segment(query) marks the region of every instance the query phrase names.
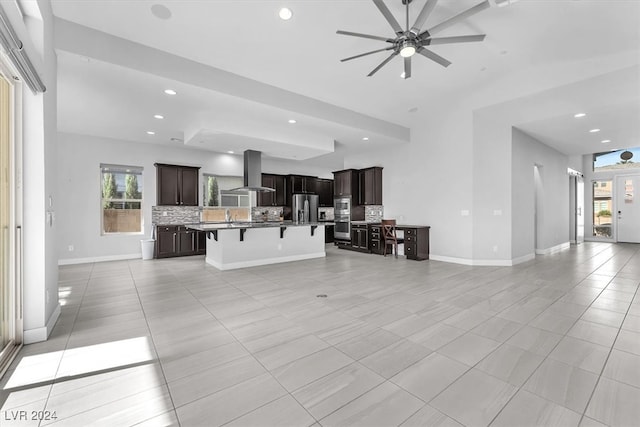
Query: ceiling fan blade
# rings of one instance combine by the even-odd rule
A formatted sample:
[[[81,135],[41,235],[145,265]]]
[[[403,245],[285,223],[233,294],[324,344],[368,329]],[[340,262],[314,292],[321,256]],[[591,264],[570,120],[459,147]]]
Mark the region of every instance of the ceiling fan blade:
[[[404,60],[404,79],[407,79],[411,77],[411,57],[405,57]]]
[[[431,38],[423,41],[422,44],[424,46],[430,45],[449,44],[456,43],[479,42],[485,39],[486,35],[468,35],[466,36],[455,36],[447,37]]]
[[[393,53],[380,64],[368,74],[369,77],[373,75],[378,71],[385,65],[395,57],[399,53],[398,51],[394,51]]]
[[[424,56],[445,67],[445,68],[452,64],[451,63],[451,62],[431,51],[422,47],[417,50],[417,54],[418,53]]]
[[[400,34],[404,32],[399,23],[398,22],[384,3],[383,0],[372,0],[389,23],[393,29],[396,34]]]
[[[424,25],[426,20],[432,12],[438,1],[439,0],[428,0],[425,4],[423,8],[417,18],[413,26],[410,30],[412,33],[416,35],[420,33],[421,29]]]
[[[489,0],[484,0],[484,1],[456,15],[428,30],[424,32],[419,35],[420,37],[425,38],[429,36],[437,33],[465,19],[486,9],[491,7]]]
[[[395,46],[391,46],[389,47],[372,51],[364,53],[350,57],[346,58],[340,60],[340,62],[343,62],[358,58],[372,54],[393,49],[394,47]]]
[[[377,40],[393,43],[394,41],[393,39],[389,39],[389,38],[371,35],[367,34],[351,32],[347,31],[338,30],[336,33],[341,35],[345,35],[358,37]]]

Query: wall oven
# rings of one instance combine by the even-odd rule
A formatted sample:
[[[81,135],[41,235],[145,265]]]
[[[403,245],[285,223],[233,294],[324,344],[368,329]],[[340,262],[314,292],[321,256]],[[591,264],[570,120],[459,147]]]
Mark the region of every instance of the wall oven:
[[[334,221],[335,225],[334,230],[334,236],[336,240],[350,241],[351,237],[350,229],[351,217],[351,198],[336,198],[334,201]]]

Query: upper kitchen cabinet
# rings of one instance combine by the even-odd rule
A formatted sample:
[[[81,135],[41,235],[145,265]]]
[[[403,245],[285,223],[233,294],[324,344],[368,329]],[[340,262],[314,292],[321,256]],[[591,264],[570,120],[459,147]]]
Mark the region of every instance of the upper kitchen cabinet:
[[[334,183],[332,179],[326,179],[318,178],[316,181],[316,192],[319,197],[319,207],[333,207],[333,197],[334,189],[333,191]]]
[[[354,202],[358,202],[359,182],[358,176],[359,171],[354,169],[350,169],[346,170],[333,172],[334,176],[334,197],[350,196],[355,197]]]
[[[382,167],[372,167],[360,170],[359,204],[364,205],[382,205]]]
[[[316,177],[297,175],[288,175],[290,189],[289,193],[293,194],[304,193],[316,193],[316,183],[317,179]]]
[[[262,174],[262,186],[275,189],[275,192],[259,192],[257,198],[258,206],[285,206],[286,202],[286,177],[282,175],[268,174]]]
[[[188,206],[198,206],[199,192],[198,178],[199,174],[199,168],[195,167],[163,164],[155,164],[157,173],[157,205]]]

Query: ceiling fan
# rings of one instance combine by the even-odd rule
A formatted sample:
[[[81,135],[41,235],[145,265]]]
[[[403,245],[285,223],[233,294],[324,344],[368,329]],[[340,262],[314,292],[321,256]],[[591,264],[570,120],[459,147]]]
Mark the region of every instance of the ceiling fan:
[[[383,41],[389,44],[386,48],[379,49],[342,59],[343,62],[380,52],[393,50],[392,54],[370,72],[367,76],[372,76],[395,57],[399,54],[404,58],[404,72],[403,77],[406,79],[411,77],[411,57],[416,53],[420,54],[445,67],[449,66],[451,62],[426,48],[428,46],[442,44],[477,42],[484,40],[485,35],[472,35],[441,37],[432,37],[436,34],[454,24],[481,11],[491,7],[490,1],[486,0],[450,18],[427,30],[421,30],[427,19],[437,4],[438,0],[427,0],[419,14],[413,26],[409,28],[409,4],[414,0],[401,0],[406,7],[406,30],[403,29],[382,0],[372,0],[394,30],[396,37],[391,38],[360,33],[338,30],[337,34],[352,36]]]

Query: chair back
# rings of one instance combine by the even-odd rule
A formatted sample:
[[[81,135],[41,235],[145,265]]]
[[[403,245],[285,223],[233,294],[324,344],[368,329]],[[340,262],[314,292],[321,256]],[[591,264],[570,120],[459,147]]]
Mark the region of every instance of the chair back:
[[[392,241],[397,240],[396,233],[396,219],[386,219],[388,220],[383,219],[381,222],[383,233],[383,237],[385,241]]]

